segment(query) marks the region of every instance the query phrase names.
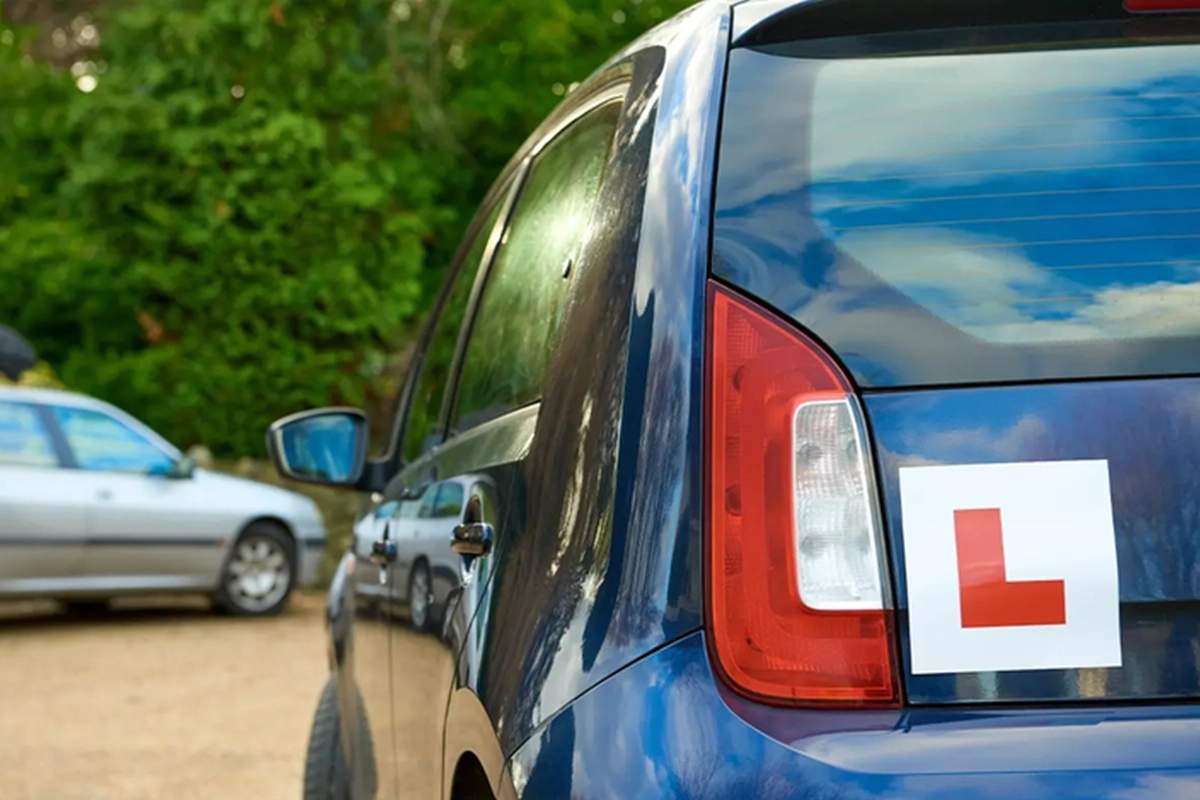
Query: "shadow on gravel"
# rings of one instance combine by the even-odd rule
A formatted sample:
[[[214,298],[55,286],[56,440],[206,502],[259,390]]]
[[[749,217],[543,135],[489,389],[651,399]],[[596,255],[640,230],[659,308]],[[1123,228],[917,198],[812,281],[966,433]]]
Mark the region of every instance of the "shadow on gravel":
[[[45,600],[0,602],[0,634],[27,631],[99,626],[127,627],[166,622],[222,624],[234,624],[313,615],[320,607],[323,599],[316,594],[298,593],[278,616],[262,618],[227,616],[215,611],[207,599],[196,597],[135,597],[118,599],[109,604],[64,604]]]

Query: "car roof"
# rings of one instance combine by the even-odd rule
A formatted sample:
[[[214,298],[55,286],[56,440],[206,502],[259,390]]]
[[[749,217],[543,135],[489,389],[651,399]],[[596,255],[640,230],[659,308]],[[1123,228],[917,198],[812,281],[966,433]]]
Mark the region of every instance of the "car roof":
[[[14,386],[0,386],[0,401],[7,401],[55,405],[72,407],[111,410],[111,406],[101,400],[77,393],[55,389]]]
[[[177,457],[182,453],[179,449],[155,430],[123,410],[100,399],[77,393],[54,389],[13,386],[0,386],[0,402],[29,403],[99,411],[124,423],[148,438],[168,454]]]

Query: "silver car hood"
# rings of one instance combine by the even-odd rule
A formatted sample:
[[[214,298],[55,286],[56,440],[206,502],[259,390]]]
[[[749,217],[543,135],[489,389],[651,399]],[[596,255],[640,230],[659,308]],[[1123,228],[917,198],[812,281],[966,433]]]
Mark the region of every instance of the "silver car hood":
[[[230,509],[240,509],[250,513],[274,513],[290,519],[299,518],[319,521],[321,516],[316,504],[310,499],[296,492],[247,479],[197,468],[192,478],[207,490],[213,493],[214,501]]]

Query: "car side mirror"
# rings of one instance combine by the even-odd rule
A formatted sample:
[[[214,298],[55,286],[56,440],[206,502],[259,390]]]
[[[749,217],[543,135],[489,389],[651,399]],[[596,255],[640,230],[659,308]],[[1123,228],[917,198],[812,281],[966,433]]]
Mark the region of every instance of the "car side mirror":
[[[185,480],[193,478],[197,467],[196,461],[189,456],[185,455],[180,458],[166,474],[166,478],[181,480]]]
[[[343,408],[329,408],[302,412],[279,420],[268,428],[267,445],[275,468],[282,477],[302,482],[336,487],[353,488],[359,485],[367,465],[369,430],[365,413],[357,409]]]

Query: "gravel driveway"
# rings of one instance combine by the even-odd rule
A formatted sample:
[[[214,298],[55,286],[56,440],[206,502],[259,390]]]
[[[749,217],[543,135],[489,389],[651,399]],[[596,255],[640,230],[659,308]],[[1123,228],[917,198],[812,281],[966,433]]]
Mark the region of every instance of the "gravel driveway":
[[[323,596],[296,595],[289,609],[279,617],[255,621],[212,616],[204,601],[128,602],[97,618],[65,616],[51,604],[0,605],[0,797],[8,800],[151,800],[196,798],[228,800],[289,800],[300,797],[304,755],[312,712],[327,674],[321,620]]]

